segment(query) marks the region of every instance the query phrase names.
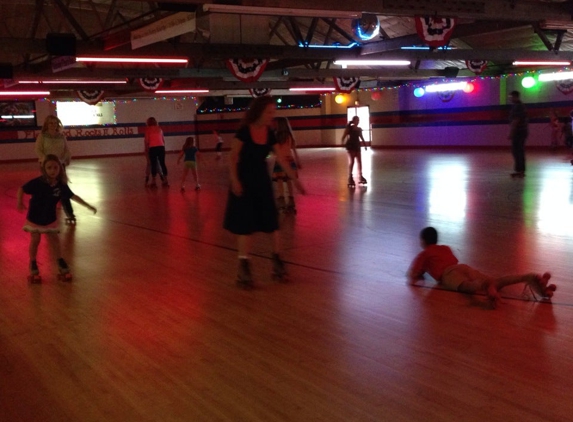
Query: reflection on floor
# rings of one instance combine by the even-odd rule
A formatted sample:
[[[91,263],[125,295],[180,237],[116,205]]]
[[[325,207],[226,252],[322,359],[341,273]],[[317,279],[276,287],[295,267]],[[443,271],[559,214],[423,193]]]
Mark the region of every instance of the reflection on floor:
[[[38,260],[44,283],[32,286],[26,283],[28,235],[21,230],[25,216],[16,211],[17,187],[38,174],[36,162],[1,164],[0,240],[0,421],[398,421],[569,420],[571,413],[573,324],[573,171],[567,153],[530,152],[525,179],[510,179],[512,163],[509,151],[401,150],[363,151],[365,187],[347,188],[347,160],[343,149],[300,150],[303,168],[299,173],[309,195],[296,195],[298,215],[281,215],[283,254],[291,276],[288,285],[271,281],[270,240],[262,234],[254,237],[252,260],[256,289],[249,293],[235,288],[237,264],[235,238],[221,228],[228,186],[227,156],[217,162],[214,154],[204,153],[198,166],[202,191],[178,191],[183,167],[176,165],[176,155],[167,155],[171,188],[144,188],[144,157],[76,159],[69,168],[72,190],[99,209],[95,216],[76,204],[77,227],[62,225],[61,237],[64,253],[75,275],[72,284],[56,280],[56,264],[43,241]],[[519,287],[505,292],[506,303],[493,312],[483,299],[435,289],[431,279],[416,287],[407,286],[404,275],[413,256],[419,251],[418,232],[427,224],[436,227],[460,260],[493,275],[550,271],[558,288],[552,304],[531,301]]]

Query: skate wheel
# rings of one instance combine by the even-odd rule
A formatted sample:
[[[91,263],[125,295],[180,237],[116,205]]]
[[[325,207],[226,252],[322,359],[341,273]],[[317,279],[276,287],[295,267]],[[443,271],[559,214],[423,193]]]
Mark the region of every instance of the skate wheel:
[[[29,283],[34,284],[40,284],[41,282],[41,277],[38,275],[29,275],[27,278]]]
[[[548,286],[547,284],[546,290],[549,291],[555,292],[557,287],[555,284],[549,284]]]
[[[236,283],[238,288],[242,289],[243,290],[252,290],[254,286],[253,285],[252,281],[248,280],[242,280],[238,279]]]
[[[60,281],[65,282],[71,282],[72,280],[72,275],[69,273],[65,273],[67,274],[60,274],[59,277]]]

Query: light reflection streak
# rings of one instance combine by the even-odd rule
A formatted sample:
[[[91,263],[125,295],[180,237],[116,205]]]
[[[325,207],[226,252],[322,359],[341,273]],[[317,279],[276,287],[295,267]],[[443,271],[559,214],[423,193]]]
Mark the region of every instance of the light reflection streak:
[[[458,160],[454,162],[433,161],[429,162],[428,175],[430,183],[429,190],[429,212],[431,218],[436,218],[446,219],[451,222],[463,222],[466,216],[467,194],[467,174],[468,168],[467,163]]]
[[[564,168],[563,170],[547,169],[542,176],[539,197],[537,212],[537,223],[538,229],[542,234],[561,235],[573,235],[573,210],[572,197],[573,195],[570,168]]]

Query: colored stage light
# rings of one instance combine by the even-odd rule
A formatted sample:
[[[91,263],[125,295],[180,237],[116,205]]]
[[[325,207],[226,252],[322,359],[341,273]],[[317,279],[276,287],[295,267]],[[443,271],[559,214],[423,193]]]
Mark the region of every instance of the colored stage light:
[[[523,78],[521,83],[522,87],[526,88],[527,89],[532,88],[534,85],[535,87],[536,82],[535,78],[531,76],[528,76]]]

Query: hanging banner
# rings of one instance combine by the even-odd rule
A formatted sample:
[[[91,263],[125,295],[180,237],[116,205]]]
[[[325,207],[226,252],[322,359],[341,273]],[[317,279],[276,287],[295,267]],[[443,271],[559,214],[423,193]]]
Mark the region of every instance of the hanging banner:
[[[146,90],[154,91],[155,90],[159,89],[163,82],[163,78],[139,78],[139,84]]]
[[[485,60],[466,60],[466,65],[469,70],[476,74],[480,74],[484,71],[487,66],[487,61]]]
[[[254,88],[256,89],[250,89],[249,91],[253,98],[254,97],[255,98],[264,96],[269,95],[270,95],[272,90],[267,88],[258,88],[260,89]]]
[[[358,89],[360,84],[360,79],[356,77],[334,77],[334,83],[338,92],[347,93],[351,93],[354,89]]]
[[[447,45],[449,41],[455,26],[455,19],[451,18],[443,18],[424,16],[417,16],[415,19],[418,36],[428,45],[435,48]]]
[[[555,84],[558,90],[564,94],[567,95],[573,92],[573,80],[558,80],[560,81],[555,81]]]
[[[88,104],[93,105],[97,104],[102,99],[104,95],[104,91],[102,90],[79,90],[78,92],[77,90],[78,97],[83,101]]]
[[[247,83],[257,81],[264,71],[269,61],[268,59],[227,59],[226,65],[236,78]]]

